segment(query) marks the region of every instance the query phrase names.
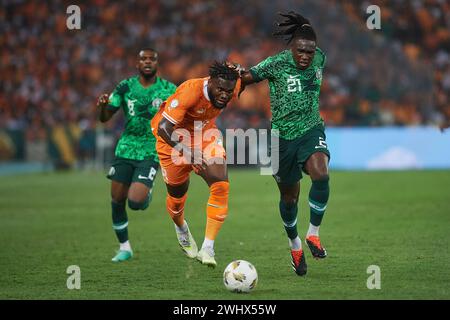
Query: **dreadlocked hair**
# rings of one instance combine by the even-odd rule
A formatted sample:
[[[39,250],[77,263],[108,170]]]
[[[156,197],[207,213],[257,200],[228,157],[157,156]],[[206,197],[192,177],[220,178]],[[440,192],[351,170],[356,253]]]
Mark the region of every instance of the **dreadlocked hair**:
[[[288,13],[280,13],[278,14],[285,18],[285,20],[281,22],[277,22],[277,27],[286,27],[285,29],[274,32],[273,35],[287,37],[287,44],[289,44],[293,39],[298,38],[309,40],[316,41],[316,36],[315,32],[310,23],[308,19],[297,13],[293,11],[289,11]]]
[[[221,78],[227,80],[236,80],[240,77],[238,71],[228,66],[226,62],[225,61],[221,62],[215,61],[209,68],[209,76],[212,78]]]

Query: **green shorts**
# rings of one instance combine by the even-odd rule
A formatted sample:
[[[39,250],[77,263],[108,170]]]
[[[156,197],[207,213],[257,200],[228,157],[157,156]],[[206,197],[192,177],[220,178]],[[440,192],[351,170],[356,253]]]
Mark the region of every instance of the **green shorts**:
[[[323,152],[328,156],[328,160],[330,160],[330,153],[327,146],[326,140],[326,136],[324,131],[324,127],[321,125],[313,128],[304,135],[292,140],[287,140],[280,137],[279,140],[279,162],[278,171],[273,176],[278,183],[292,184],[298,182],[302,177],[302,171],[306,173],[304,166],[311,155],[317,152]],[[271,148],[276,147],[276,144]],[[272,156],[274,151],[272,150]]]
[[[152,160],[134,160],[122,158],[115,158],[109,171],[107,175],[108,179],[122,183],[126,185],[129,185],[134,182],[140,182],[144,184],[149,188],[152,188],[157,171],[159,167],[158,163]]]

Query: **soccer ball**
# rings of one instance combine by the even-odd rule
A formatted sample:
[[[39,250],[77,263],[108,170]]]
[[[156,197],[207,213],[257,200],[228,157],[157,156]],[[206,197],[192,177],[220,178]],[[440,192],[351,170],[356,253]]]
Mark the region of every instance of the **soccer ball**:
[[[235,260],[228,265],[224,270],[223,279],[225,287],[230,291],[239,293],[243,292],[247,293],[253,290],[257,284],[258,279],[258,275],[256,269],[250,262],[243,260]]]

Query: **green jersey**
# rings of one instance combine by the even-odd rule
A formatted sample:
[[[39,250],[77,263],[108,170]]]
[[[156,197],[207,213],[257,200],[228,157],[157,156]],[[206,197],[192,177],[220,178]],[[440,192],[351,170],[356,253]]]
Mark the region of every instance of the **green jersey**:
[[[134,160],[146,160],[151,159],[158,162],[155,144],[156,140],[151,131],[150,121],[157,112],[162,102],[174,93],[176,89],[175,85],[163,79],[156,77],[156,82],[145,89],[139,81],[139,76],[135,76],[121,81],[109,97],[110,102],[107,109],[116,111],[122,107],[126,120],[125,129],[118,142],[114,156]]]
[[[302,70],[297,67],[292,55],[291,50],[286,50],[269,57],[250,69],[251,74],[256,81],[261,81],[267,79],[269,83],[272,118],[272,129],[278,129],[280,137],[291,140],[301,136],[314,127],[324,122],[319,113],[319,96],[322,79],[322,72],[327,58],[321,49],[317,48],[311,65],[307,69]]]

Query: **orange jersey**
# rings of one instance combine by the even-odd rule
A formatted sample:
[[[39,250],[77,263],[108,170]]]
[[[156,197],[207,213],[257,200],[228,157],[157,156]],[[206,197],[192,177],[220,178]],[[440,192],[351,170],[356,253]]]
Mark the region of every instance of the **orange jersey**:
[[[206,130],[215,127],[215,119],[219,116],[223,109],[219,109],[213,106],[210,100],[207,89],[207,83],[209,78],[199,78],[185,81],[177,88],[176,92],[163,103],[159,111],[154,117],[151,122],[151,126],[154,134],[158,139],[157,130],[159,123],[163,117],[175,125],[174,129],[183,128],[193,133],[195,129],[201,129]],[[234,97],[236,97],[240,87],[240,78],[235,88]],[[194,128],[194,122],[201,122],[201,127]]]
[[[171,147],[161,138],[157,134],[159,123],[163,117],[175,125],[173,130],[181,129],[185,129],[193,136],[195,131],[200,129],[204,132],[209,129],[216,128],[215,123],[216,118],[219,116],[223,109],[219,109],[213,106],[210,100],[207,89],[208,78],[199,78],[185,81],[177,88],[176,92],[165,101],[158,112],[153,118],[151,122],[152,131],[155,136],[160,147],[158,153],[162,152],[168,154]],[[233,97],[237,97],[240,87],[240,79],[238,79],[234,92]]]
[[[167,184],[176,185],[183,183],[188,177],[193,168],[188,164],[175,164],[173,156],[173,148],[162,139],[158,134],[158,126],[163,117],[175,125],[173,130],[184,129],[193,137],[195,131],[201,130],[202,135],[207,129],[216,129],[215,120],[219,116],[223,109],[219,109],[213,106],[210,100],[207,89],[208,78],[190,79],[183,83],[177,88],[176,92],[165,101],[156,115],[152,118],[151,125],[152,131],[157,140],[156,147],[161,166],[164,179]],[[209,137],[215,140],[202,141],[200,145],[196,145],[194,137],[191,140],[190,147],[202,148],[204,158],[220,157],[225,159],[225,151],[221,143],[214,137]],[[240,79],[238,79],[234,92],[233,97],[237,97],[240,87]]]

